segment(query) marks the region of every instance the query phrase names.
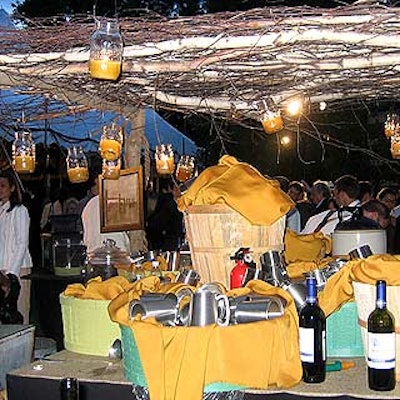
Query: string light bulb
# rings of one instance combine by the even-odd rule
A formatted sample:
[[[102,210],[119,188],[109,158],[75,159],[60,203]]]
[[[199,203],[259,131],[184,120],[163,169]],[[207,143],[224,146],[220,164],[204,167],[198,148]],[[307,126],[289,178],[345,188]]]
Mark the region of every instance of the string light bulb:
[[[294,98],[287,103],[286,110],[289,115],[294,116],[298,116],[302,113],[304,102],[302,98],[296,97],[298,98]]]
[[[281,145],[286,146],[288,146],[290,143],[291,142],[290,137],[285,135],[285,136],[282,137],[280,141]]]

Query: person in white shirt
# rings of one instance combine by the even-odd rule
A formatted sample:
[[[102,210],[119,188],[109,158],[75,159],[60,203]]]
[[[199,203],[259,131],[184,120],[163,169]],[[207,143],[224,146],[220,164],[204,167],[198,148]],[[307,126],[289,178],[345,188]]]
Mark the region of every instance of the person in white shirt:
[[[331,210],[324,211],[311,217],[307,222],[305,227],[301,233],[306,234],[314,233],[319,231],[327,235],[331,235],[334,231],[339,222],[346,221],[351,218],[356,208],[360,206],[360,202],[358,199],[360,188],[357,180],[354,176],[348,175],[344,175],[335,181],[333,192],[334,198],[339,207],[337,211]]]
[[[4,276],[9,276],[11,274],[19,278],[21,274],[29,273],[31,271],[32,261],[29,251],[29,236],[30,218],[26,207],[22,203],[21,195],[14,176],[11,170],[0,172],[0,272]],[[24,318],[25,323],[29,323],[30,293],[30,288],[29,281],[21,282],[21,291],[18,301],[18,308]]]

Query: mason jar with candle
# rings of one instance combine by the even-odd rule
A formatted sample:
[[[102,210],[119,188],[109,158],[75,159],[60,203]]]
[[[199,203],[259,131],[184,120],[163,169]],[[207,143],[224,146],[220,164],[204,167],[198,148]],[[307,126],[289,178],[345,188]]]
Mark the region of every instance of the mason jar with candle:
[[[109,160],[103,159],[102,168],[102,175],[104,179],[108,179],[115,180],[119,179],[120,175],[121,164],[121,160],[120,159],[114,160]]]
[[[269,134],[273,134],[283,129],[284,125],[283,119],[281,115],[280,110],[271,98],[267,98],[266,100],[263,100],[258,103],[258,107],[261,113],[260,119],[263,127],[264,131]]]
[[[99,149],[102,158],[108,161],[114,161],[120,158],[121,152],[122,151],[123,135],[122,128],[115,123],[112,123],[103,127],[103,132],[100,140]]]
[[[391,137],[391,154],[393,159],[400,159],[400,136],[399,136],[396,135]]]
[[[178,163],[176,171],[176,179],[181,183],[185,182],[190,179],[193,175],[195,166],[194,163],[194,159],[192,156],[186,155],[182,155]]]
[[[97,28],[90,38],[90,50],[89,69],[91,77],[106,80],[117,80],[121,73],[122,65],[123,43],[121,34],[119,30],[119,26],[116,21],[104,20],[97,22]]]
[[[384,132],[386,137],[389,138],[397,134],[400,134],[400,124],[399,117],[396,113],[391,113],[386,116],[386,119],[384,127]]]
[[[17,172],[23,174],[33,173],[35,169],[35,145],[33,141],[31,133],[28,131],[20,131],[15,133],[15,139],[12,146],[13,160],[13,165],[16,171]]]
[[[175,167],[174,152],[171,144],[161,144],[156,146],[155,158],[156,164],[156,170],[158,175],[169,175],[173,174]]]
[[[67,174],[69,179],[71,183],[79,183],[86,182],[89,178],[88,162],[85,154],[81,146],[74,146],[68,149],[68,154],[66,159],[67,167]]]

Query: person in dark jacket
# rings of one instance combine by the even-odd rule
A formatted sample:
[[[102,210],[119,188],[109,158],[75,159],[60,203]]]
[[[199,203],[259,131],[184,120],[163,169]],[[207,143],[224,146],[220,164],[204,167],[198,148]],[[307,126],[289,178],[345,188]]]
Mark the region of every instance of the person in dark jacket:
[[[179,194],[179,189],[170,178],[162,178],[160,181],[160,193],[158,197],[154,212],[149,217],[147,223],[147,237],[150,250],[158,250],[173,251],[178,249],[183,240],[184,235],[183,228],[183,214],[177,209],[176,199]]]
[[[329,209],[329,201],[331,197],[331,192],[329,186],[327,182],[321,180],[317,180],[312,185],[310,198],[315,207],[314,210],[314,215]]]

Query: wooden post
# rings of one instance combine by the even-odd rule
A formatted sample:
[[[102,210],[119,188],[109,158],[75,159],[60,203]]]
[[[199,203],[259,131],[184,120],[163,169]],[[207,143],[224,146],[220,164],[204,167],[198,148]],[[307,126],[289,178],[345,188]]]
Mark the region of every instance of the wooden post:
[[[143,107],[130,117],[130,120],[132,127],[130,135],[125,135],[125,152],[124,159],[126,168],[132,168],[142,165],[144,174],[144,187],[149,178],[150,170],[150,166],[149,145],[145,133],[145,110]],[[129,231],[128,233],[130,240],[131,251],[147,251],[147,242],[145,232],[144,230]]]

